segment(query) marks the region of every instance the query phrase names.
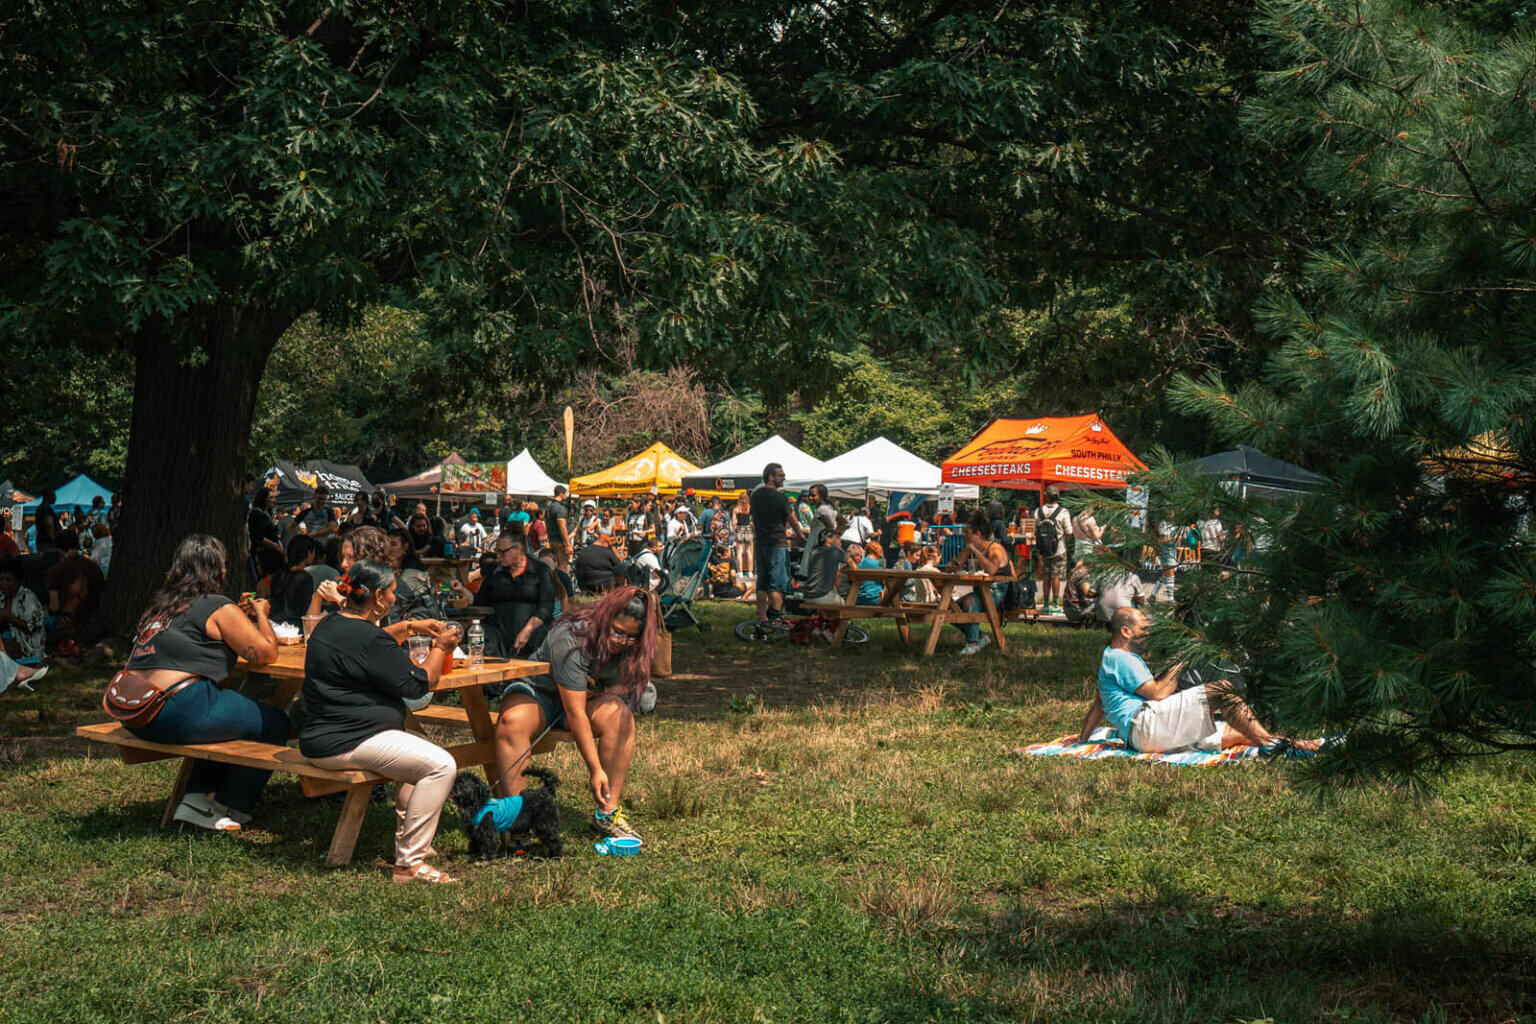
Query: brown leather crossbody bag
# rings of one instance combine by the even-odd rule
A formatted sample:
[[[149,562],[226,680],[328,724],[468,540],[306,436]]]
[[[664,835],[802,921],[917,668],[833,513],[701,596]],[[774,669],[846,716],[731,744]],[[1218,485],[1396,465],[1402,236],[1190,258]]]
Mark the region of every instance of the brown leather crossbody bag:
[[[153,686],[146,677],[135,671],[126,668],[115,674],[102,695],[102,708],[109,716],[129,728],[141,728],[151,723],[158,714],[170,696],[196,681],[196,677],[186,679],[163,689]]]

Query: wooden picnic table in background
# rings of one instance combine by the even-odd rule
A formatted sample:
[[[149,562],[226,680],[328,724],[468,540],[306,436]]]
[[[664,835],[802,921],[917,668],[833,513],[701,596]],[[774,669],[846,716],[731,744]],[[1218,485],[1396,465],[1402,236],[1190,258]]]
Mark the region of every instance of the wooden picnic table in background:
[[[478,564],[478,558],[422,558],[421,562],[434,586],[452,576],[456,576],[463,585],[468,587],[470,582],[470,567]]]
[[[986,622],[1000,651],[1006,653],[1008,648],[1003,626],[1003,613],[998,609],[991,592],[991,584],[1013,582],[1014,577],[957,572],[917,572],[908,570],[847,568],[849,591],[844,604],[839,606],[806,606],[839,621],[834,634],[838,642],[842,641],[848,621],[858,618],[890,618],[895,619],[903,644],[909,641],[909,625],[914,622],[931,624],[924,647],[924,655],[934,654],[944,625]],[[928,604],[900,601],[900,594],[908,579],[922,579],[932,584],[938,592],[937,603]],[[883,587],[880,603],[873,605],[857,604],[859,584],[866,581],[880,582]],[[981,599],[981,610],[967,611],[960,608],[954,589],[968,585]]]

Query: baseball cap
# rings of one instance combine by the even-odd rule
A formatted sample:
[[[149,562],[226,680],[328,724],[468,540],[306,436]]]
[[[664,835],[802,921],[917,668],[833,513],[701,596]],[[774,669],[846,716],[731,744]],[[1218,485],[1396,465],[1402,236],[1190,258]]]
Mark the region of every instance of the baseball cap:
[[[597,503],[591,499],[585,499],[582,504],[582,508],[597,508]]]

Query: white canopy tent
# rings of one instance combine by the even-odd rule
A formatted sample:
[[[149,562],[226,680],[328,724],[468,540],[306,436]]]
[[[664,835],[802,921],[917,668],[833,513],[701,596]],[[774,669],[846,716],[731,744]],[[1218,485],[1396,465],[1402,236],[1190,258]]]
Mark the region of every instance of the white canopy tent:
[[[526,447],[516,456],[507,462],[507,480],[505,494],[535,497],[551,497],[561,482],[549,477],[536,462]]]
[[[974,500],[980,496],[976,485],[942,483],[940,467],[925,461],[882,436],[823,463],[819,475],[790,476],[785,485],[787,490],[800,491],[817,482],[826,484],[832,497],[840,499],[860,498],[869,493],[884,495],[897,492],[938,495],[942,487],[952,487],[955,499]]]
[[[787,478],[815,477],[823,472],[825,464],[776,434],[764,441],[723,461],[688,474],[682,480],[683,487],[698,490],[749,490],[763,482],[762,472],[766,465],[776,462],[783,465]]]

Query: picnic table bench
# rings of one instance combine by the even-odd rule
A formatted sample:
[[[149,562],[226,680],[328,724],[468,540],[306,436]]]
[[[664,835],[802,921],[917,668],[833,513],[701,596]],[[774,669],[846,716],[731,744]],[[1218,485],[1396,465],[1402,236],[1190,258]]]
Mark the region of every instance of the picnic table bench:
[[[909,642],[911,623],[929,623],[930,628],[924,647],[924,656],[931,656],[935,651],[944,626],[950,624],[987,623],[1000,652],[1008,650],[1003,626],[1006,621],[1032,620],[1039,617],[1035,609],[1019,609],[1005,612],[998,609],[991,593],[991,584],[1012,581],[1014,577],[957,572],[919,572],[895,569],[862,569],[849,567],[846,571],[851,584],[843,605],[812,605],[818,613],[839,621],[833,637],[841,643],[851,619],[891,618],[896,621],[902,642]],[[902,602],[899,595],[908,579],[928,580],[938,590],[938,600],[934,603]],[[857,604],[859,584],[866,581],[880,582],[883,587],[880,602],[874,605]],[[982,601],[981,611],[962,610],[954,590],[962,586],[972,587]]]
[[[309,762],[297,748],[245,740],[189,745],[161,744],[141,739],[115,721],[79,726],[74,734],[88,740],[115,745],[125,763],[134,764],[180,757],[184,759],[161,817],[161,827],[168,827],[184,793],[193,760],[202,759],[298,775],[304,794],[314,797],[343,791],[347,793],[327,854],[327,864],[340,867],[350,862],[374,785],[391,780],[370,771],[324,769]],[[494,767],[494,730],[497,715],[489,709],[480,687],[488,683],[501,683],[547,672],[547,662],[487,659],[483,669],[457,668],[443,676],[431,690],[435,693],[459,691],[463,707],[432,705],[408,714],[408,724],[435,724],[469,729],[474,740],[445,748],[460,767],[483,767],[494,790],[500,791]],[[284,710],[298,692],[304,677],[304,645],[284,645],[277,660],[265,665],[240,662],[236,666],[249,674],[271,676],[278,682],[267,702]]]

